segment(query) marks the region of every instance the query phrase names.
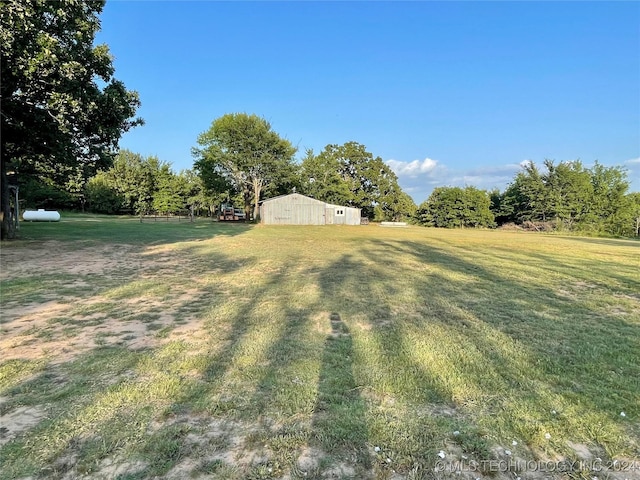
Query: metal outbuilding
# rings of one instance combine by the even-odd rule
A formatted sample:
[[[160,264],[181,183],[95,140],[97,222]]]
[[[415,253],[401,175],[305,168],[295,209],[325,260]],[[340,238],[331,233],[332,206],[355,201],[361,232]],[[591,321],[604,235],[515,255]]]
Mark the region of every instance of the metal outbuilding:
[[[296,193],[292,193],[263,200],[260,205],[260,219],[263,224],[312,225],[344,224],[349,225],[360,225],[361,209],[353,207],[334,205]]]

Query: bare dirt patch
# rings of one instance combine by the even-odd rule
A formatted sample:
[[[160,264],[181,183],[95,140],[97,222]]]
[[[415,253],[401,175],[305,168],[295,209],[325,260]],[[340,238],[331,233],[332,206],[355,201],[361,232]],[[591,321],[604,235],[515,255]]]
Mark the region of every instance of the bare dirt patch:
[[[590,290],[598,288],[595,284],[583,281],[578,281],[574,283],[574,287],[580,290]]]
[[[148,434],[151,435],[165,428],[178,425],[188,427],[189,432],[182,440],[182,447],[187,454],[179,460],[163,478],[172,479],[196,478],[202,469],[202,465],[211,464],[223,465],[227,468],[239,472],[247,472],[257,465],[266,464],[270,459],[269,452],[265,449],[250,448],[247,444],[247,437],[256,431],[256,426],[236,421],[205,417],[197,415],[183,414],[160,420],[156,420],[149,425]],[[205,473],[204,478],[210,478]],[[107,473],[100,471],[100,475]]]
[[[590,460],[594,458],[594,454],[593,454],[588,446],[584,444],[569,442],[567,444],[575,453],[578,458],[582,460]]]
[[[135,251],[135,246],[125,245],[89,246],[68,251],[68,244],[55,241],[45,241],[30,249],[9,249],[3,252],[3,268],[0,274],[0,281],[18,277],[31,275],[35,272],[46,274],[92,275],[108,273],[126,266],[138,266],[137,260],[129,254]]]
[[[318,471],[321,460],[326,457],[326,454],[320,449],[312,447],[307,447],[302,450],[296,462],[296,469],[302,476],[306,476],[314,472]]]
[[[44,408],[40,406],[22,406],[4,415],[0,416],[0,447],[10,441],[20,434],[35,426],[47,416]]]
[[[118,462],[111,458],[107,458],[101,462],[97,473],[92,478],[102,479],[125,478],[129,476],[133,476],[138,472],[144,471],[147,465],[143,461],[122,462]]]
[[[356,471],[354,467],[346,463],[342,462],[337,464],[323,473],[323,477],[329,479],[354,478]]]
[[[3,360],[48,358],[53,363],[66,362],[97,346],[121,345],[133,349],[150,348],[169,341],[177,335],[184,339],[196,337],[201,323],[196,317],[181,310],[200,298],[204,294],[194,285],[171,287],[171,292],[154,295],[143,288],[128,298],[115,297],[107,286],[116,284],[126,286],[161,273],[174,273],[181,264],[179,255],[128,245],[82,246],[71,251],[68,244],[49,240],[29,249],[8,249],[3,252],[0,279],[8,282],[16,278],[33,278],[37,289],[38,278],[64,275],[63,295],[59,295],[57,291],[37,291],[34,295],[12,298],[7,295],[2,299],[0,349],[3,353]],[[86,286],[94,285],[97,275],[101,280],[103,292],[93,291]]]

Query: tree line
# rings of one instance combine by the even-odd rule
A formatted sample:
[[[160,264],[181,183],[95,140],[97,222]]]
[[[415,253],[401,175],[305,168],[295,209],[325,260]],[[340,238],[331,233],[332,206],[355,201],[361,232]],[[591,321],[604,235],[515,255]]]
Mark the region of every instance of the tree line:
[[[625,169],[616,166],[607,167],[597,162],[592,168],[587,168],[579,161],[568,161],[557,163],[546,159],[542,170],[533,162],[527,162],[503,192],[496,189],[490,191],[480,190],[474,187],[437,187],[427,200],[418,207],[417,221],[424,225],[449,228],[462,227],[493,227],[511,224],[538,231],[572,231],[593,234],[604,234],[620,236],[638,236],[640,232],[640,192],[628,192],[630,183]]]
[[[216,202],[215,198],[207,195],[200,178],[191,170],[185,170],[175,173],[168,163],[161,161],[155,156],[144,157],[139,154],[126,150],[121,150],[116,156],[112,168],[102,171],[88,181],[86,187],[86,201],[90,211],[107,214],[115,213],[144,215],[152,212],[165,215],[186,213],[198,215],[212,210]]]
[[[45,195],[48,202],[74,203],[97,213],[166,214],[190,213],[211,215],[220,203],[229,202],[243,207],[248,218],[258,219],[258,206],[261,199],[295,191],[329,203],[360,208],[364,216],[377,221],[405,221],[426,226],[449,228],[493,228],[511,224],[534,230],[556,230],[627,236],[638,235],[640,226],[640,193],[630,193],[626,171],[620,167],[607,167],[597,163],[588,169],[579,161],[555,162],[547,160],[540,169],[533,161],[525,164],[505,190],[482,190],[475,187],[437,187],[419,207],[399,185],[397,176],[383,160],[369,152],[364,145],[352,141],[342,145],[330,144],[317,154],[308,149],[299,163],[294,158],[297,149],[274,131],[266,120],[254,114],[236,113],[224,115],[213,121],[209,129],[198,136],[193,150],[194,169],[174,173],[169,164],[153,156],[145,158],[134,152],[120,150],[111,166],[84,180],[77,169],[69,168],[56,171],[57,177],[42,175],[39,181],[31,177],[25,185],[25,198],[35,201]]]
[[[174,173],[169,165],[152,156],[147,158],[124,149],[116,155],[112,166],[87,180],[81,204],[89,210],[98,213],[125,213],[142,215],[148,213],[174,214],[186,211],[209,214],[222,202],[233,203],[244,208],[248,218],[258,219],[258,205],[263,198],[289,193],[295,191],[331,203],[361,208],[364,216],[380,220],[412,220],[416,209],[415,202],[399,187],[396,175],[379,157],[374,157],[365,146],[355,142],[349,142],[342,145],[329,145],[317,155],[308,149],[303,160],[299,163],[293,158],[296,151],[289,141],[279,136],[265,119],[254,115],[240,113],[224,115],[212,123],[211,128],[199,136],[193,154],[195,158],[194,169]]]
[[[533,163],[526,164],[504,191],[487,191],[471,187],[438,187],[419,207],[399,186],[397,176],[384,161],[357,142],[327,145],[319,154],[308,149],[300,162],[294,160],[297,149],[274,131],[266,120],[253,114],[238,113],[223,115],[195,140],[193,170],[173,172],[169,163],[117,148],[121,134],[144,122],[135,115],[140,103],[137,92],[129,90],[114,75],[113,60],[106,45],[94,45],[104,1],[87,2],[34,0],[27,2],[4,2],[0,4],[1,76],[1,111],[0,214],[2,239],[13,237],[17,220],[16,189],[27,207],[79,209],[105,213],[150,213],[209,212],[223,200],[243,206],[247,217],[257,219],[260,199],[296,191],[330,203],[361,208],[363,215],[375,220],[407,221],[434,227],[477,227],[490,228],[512,223],[539,229],[558,229],[617,235],[638,235],[640,227],[640,193],[630,193],[625,169],[599,165],[587,169],[578,161],[557,163],[546,160],[541,170]]]

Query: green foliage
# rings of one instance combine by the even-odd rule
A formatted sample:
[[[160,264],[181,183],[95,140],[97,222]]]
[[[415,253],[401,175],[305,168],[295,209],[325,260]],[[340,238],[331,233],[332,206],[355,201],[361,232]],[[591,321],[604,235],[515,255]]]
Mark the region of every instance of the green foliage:
[[[187,207],[195,214],[199,215],[204,211],[209,213],[213,213],[215,207],[219,202],[218,198],[209,194],[201,178],[193,170],[182,170],[177,176],[177,187],[182,196]]]
[[[18,181],[28,184],[27,179],[34,177],[46,177],[57,186],[73,195],[81,192],[87,179],[99,169],[108,166],[121,134],[142,121],[133,118],[140,103],[136,92],[126,90],[123,83],[113,78],[112,58],[106,45],[94,45],[95,36],[100,27],[99,15],[104,7],[104,1],[88,2],[64,1],[52,2],[34,0],[29,2],[3,2],[0,6],[2,129],[1,143],[2,211],[6,213],[8,206],[7,190],[8,172],[12,172]],[[10,226],[3,222],[2,237],[11,236]]]
[[[617,235],[630,235],[633,224],[632,211],[633,197],[628,197],[627,193],[629,186],[626,173],[623,169],[616,167],[605,167],[597,162],[589,171],[592,193],[589,199],[588,210],[580,228],[589,229],[596,232],[606,232]]]
[[[307,151],[307,155],[301,164],[302,186],[303,193],[327,202],[361,208],[363,216],[374,217],[379,220],[392,220],[409,219],[415,210],[415,205],[412,199],[401,190],[395,173],[378,157],[374,157],[363,145],[356,142],[348,142],[343,145],[328,144],[319,155],[315,156],[311,150]]]
[[[76,206],[76,202],[72,195],[51,179],[46,177],[29,176],[20,187],[20,196],[23,209],[42,208],[64,208],[71,209]]]
[[[562,162],[556,165],[550,160],[545,161],[546,172],[541,176],[547,195],[547,210],[557,220],[570,228],[583,219],[588,209],[588,203],[583,200],[593,198],[593,190],[590,180],[590,173],[582,165],[580,161]]]
[[[580,161],[561,162],[557,164],[547,159],[544,163],[545,170],[541,172],[533,162],[525,165],[502,195],[498,192],[492,192],[492,210],[496,215],[499,224],[510,222],[552,222],[557,229],[573,230],[598,234],[629,235],[634,233],[633,198],[626,194],[629,187],[626,171],[619,167],[606,167],[596,162],[592,169],[586,169]]]
[[[183,193],[181,190],[181,183],[179,177],[172,173],[168,165],[164,165],[159,171],[155,179],[155,184],[156,190],[154,193],[152,203],[153,210],[159,213],[164,214],[176,213],[185,209],[185,203]]]
[[[104,172],[100,172],[89,181],[86,188],[86,195],[91,211],[98,213],[102,213],[109,214],[121,212],[125,199],[115,188],[107,174]]]
[[[640,192],[634,192],[626,196],[628,203],[628,207],[629,217],[631,218],[633,227],[631,228],[636,236],[640,236]]]
[[[468,185],[463,189],[459,187],[439,187],[434,190],[427,201],[420,205],[417,212],[420,223],[430,226],[449,228],[462,227],[494,227],[494,214],[490,211],[491,199],[487,192]]]
[[[505,192],[502,206],[504,215],[512,221],[538,220],[542,221],[546,221],[548,214],[548,196],[542,176],[536,166],[532,161],[523,166],[523,171],[519,172],[512,183],[507,188]]]
[[[307,150],[306,156],[301,163],[300,168],[303,183],[302,188],[303,193],[315,198],[329,203],[341,205],[347,205],[351,200],[351,192],[348,184],[341,173],[342,165],[337,157],[331,154],[327,151],[330,146],[327,146],[323,152],[318,155],[314,155],[313,150]]]
[[[238,113],[225,115],[213,121],[210,129],[198,136],[197,142],[199,146],[193,149],[193,154],[196,159],[194,166],[207,188],[212,192],[229,196],[235,193],[242,193],[246,215],[250,213],[251,206],[253,206],[253,217],[258,219],[258,204],[264,191],[268,189],[277,189],[279,185],[292,181],[294,174],[293,156],[296,150],[289,141],[280,137],[266,120],[253,114]]]
[[[140,155],[126,150],[121,150],[116,157],[113,166],[105,173],[112,188],[123,197],[122,207],[123,211],[141,214],[150,211],[153,199],[153,194],[155,189],[156,179],[159,175],[160,170],[164,165],[155,157],[144,158]]]
[[[640,236],[640,192],[633,192],[620,199],[620,207],[604,220],[604,228],[607,233],[619,236]]]
[[[202,182],[192,171],[187,170],[176,174],[171,170],[170,165],[152,156],[145,158],[138,154],[123,149],[118,153],[112,167],[106,171],[100,172],[88,182],[86,193],[91,211],[98,213],[131,213],[144,214],[152,211],[163,214],[175,214],[191,209],[198,211],[204,209],[209,210],[214,200],[205,194]]]
[[[506,223],[508,216],[504,213],[505,202],[505,198],[498,188],[495,188],[488,192],[490,203],[490,210],[493,214],[496,222],[498,224]]]
[[[414,222],[416,217],[417,207],[411,196],[401,190],[399,191],[394,189],[384,196],[375,208],[375,221],[396,221]]]

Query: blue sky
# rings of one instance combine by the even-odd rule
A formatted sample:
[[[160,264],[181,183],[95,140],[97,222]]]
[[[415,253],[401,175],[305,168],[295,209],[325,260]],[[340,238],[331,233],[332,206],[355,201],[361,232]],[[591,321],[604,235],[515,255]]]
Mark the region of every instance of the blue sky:
[[[139,112],[147,124],[124,135],[119,145],[144,155],[155,155],[172,164],[175,171],[192,167],[191,150],[199,133],[208,129],[212,121],[225,113],[248,112],[267,118],[274,130],[298,147],[298,159],[311,147],[317,154],[325,145],[356,141],[387,162],[399,176],[400,185],[420,204],[436,186],[453,185],[504,189],[524,161],[580,160],[589,167],[593,162],[628,167],[633,190],[640,191],[640,2],[282,2],[134,1],[110,0],[103,11],[98,43],[107,43],[115,57],[116,77],[141,95],[142,106]]]

